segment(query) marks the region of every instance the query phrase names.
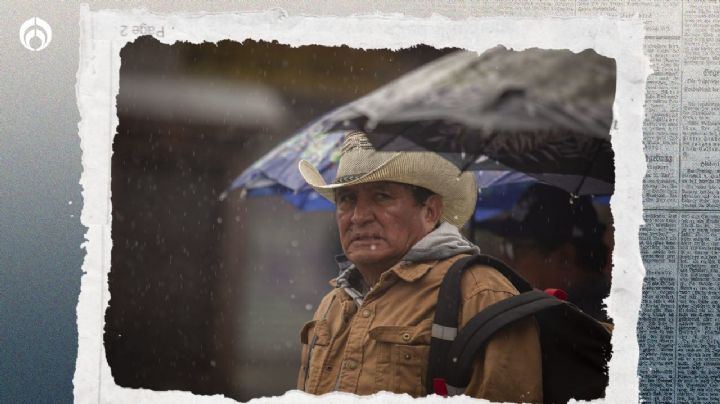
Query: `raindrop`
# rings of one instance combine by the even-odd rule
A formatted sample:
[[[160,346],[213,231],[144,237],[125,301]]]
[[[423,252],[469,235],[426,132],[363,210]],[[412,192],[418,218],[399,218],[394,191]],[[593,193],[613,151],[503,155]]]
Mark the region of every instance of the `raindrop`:
[[[305,305],[305,308],[307,311],[311,311],[313,309],[313,305],[308,303],[308,304]]]
[[[223,219],[220,217],[217,218],[217,223],[220,224],[224,223],[223,222]]]
[[[68,205],[73,205],[71,204],[73,203],[71,199],[69,202],[68,200]]]
[[[376,251],[376,245],[372,244],[370,247],[370,249],[374,251],[375,249]]]
[[[295,299],[296,295],[295,297],[295,294],[291,294],[290,297],[290,299]]]
[[[292,240],[291,242],[291,246],[295,248],[297,248],[299,246],[299,242],[296,240]]]

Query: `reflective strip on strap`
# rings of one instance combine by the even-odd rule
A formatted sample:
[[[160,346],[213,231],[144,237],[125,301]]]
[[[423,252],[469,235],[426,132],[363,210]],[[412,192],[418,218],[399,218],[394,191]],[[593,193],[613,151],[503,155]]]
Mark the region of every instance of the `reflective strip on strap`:
[[[451,341],[455,340],[457,333],[457,328],[452,327],[448,327],[442,326],[438,324],[432,324],[431,333],[432,337],[444,340]]]
[[[465,387],[459,387],[453,386],[449,384],[446,384],[447,392],[448,392],[448,396],[462,395],[465,391]]]

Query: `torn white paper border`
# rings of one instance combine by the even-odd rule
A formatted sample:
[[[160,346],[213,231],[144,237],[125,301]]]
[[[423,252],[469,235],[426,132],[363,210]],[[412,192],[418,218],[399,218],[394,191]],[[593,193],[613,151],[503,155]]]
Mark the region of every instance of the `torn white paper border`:
[[[638,231],[642,221],[642,180],[646,169],[642,139],[646,77],[650,74],[649,62],[643,51],[644,30],[641,21],[604,18],[474,18],[458,21],[435,15],[425,18],[378,14],[348,17],[289,16],[280,10],[248,13],[158,15],[143,10],[91,12],[86,4],[81,7],[80,59],[76,88],[80,115],[79,132],[81,139],[83,172],[81,179],[84,202],[81,219],[88,228],[84,245],[87,251],[82,270],[81,291],[77,308],[79,344],[74,381],[74,395],[77,402],[235,402],[222,396],[195,396],[187,392],[157,392],[149,390],[123,388],[115,385],[106,358],[103,343],[104,314],[110,299],[107,281],[110,265],[111,232],[110,173],[113,137],[118,124],[115,99],[118,93],[121,48],[140,34],[121,27],[164,27],[162,35],[155,38],[168,45],[180,40],[195,43],[252,39],[278,42],[295,46],[314,44],[328,46],[347,45],[354,48],[405,48],[421,43],[436,47],[457,47],[479,52],[500,45],[517,50],[534,47],[549,49],[569,49],[576,52],[592,47],[597,53],[616,59],[617,81],[612,142],[615,153],[616,185],[611,207],[615,225],[614,271],[608,310],[615,323],[613,338],[614,353],[610,365],[610,382],[605,402],[637,402],[639,394],[637,371],[638,351],[636,328],[641,300],[642,283],[645,271],[640,257]],[[320,398],[293,391],[279,398],[263,398],[252,402],[338,402],[367,402],[367,398],[338,393]],[[392,396],[393,402],[412,402],[410,396]],[[438,397],[415,399],[421,402],[448,402]],[[384,394],[374,396],[373,402],[387,401],[390,397]]]

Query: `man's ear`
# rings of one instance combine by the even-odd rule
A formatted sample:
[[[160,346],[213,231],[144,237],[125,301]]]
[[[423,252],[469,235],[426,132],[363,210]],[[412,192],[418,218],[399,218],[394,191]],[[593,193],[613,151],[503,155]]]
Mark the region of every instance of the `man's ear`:
[[[426,222],[430,224],[432,228],[439,222],[442,214],[443,206],[442,197],[437,194],[432,194],[426,201],[424,205],[426,209],[425,216]]]

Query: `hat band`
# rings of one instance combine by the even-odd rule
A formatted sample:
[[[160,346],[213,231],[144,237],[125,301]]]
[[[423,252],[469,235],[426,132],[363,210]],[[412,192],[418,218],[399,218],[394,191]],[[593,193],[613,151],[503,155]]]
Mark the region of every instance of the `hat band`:
[[[335,179],[334,184],[341,184],[351,182],[366,175],[366,173],[362,173],[364,174],[347,175],[339,177]]]

